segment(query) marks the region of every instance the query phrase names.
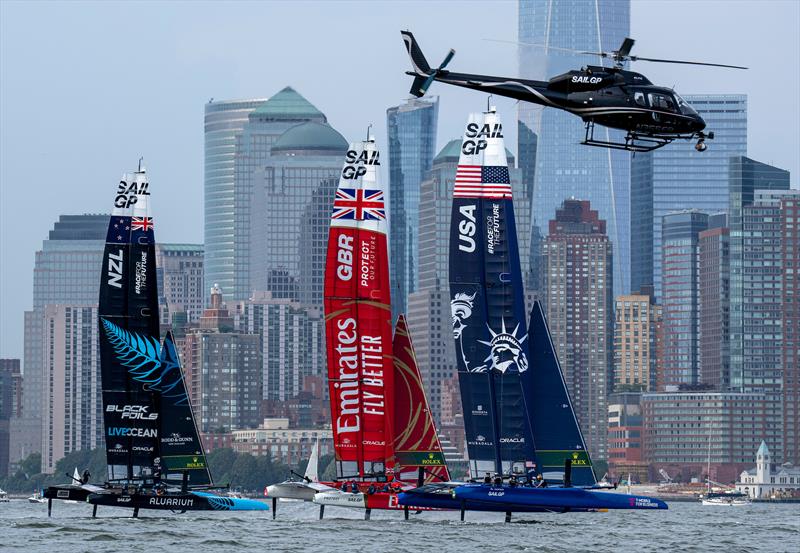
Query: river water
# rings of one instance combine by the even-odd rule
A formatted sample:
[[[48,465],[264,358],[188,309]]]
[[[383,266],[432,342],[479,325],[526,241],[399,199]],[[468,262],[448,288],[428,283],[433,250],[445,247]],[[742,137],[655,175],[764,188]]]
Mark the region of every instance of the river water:
[[[129,510],[100,507],[97,519],[92,519],[89,505],[54,502],[53,517],[48,519],[45,505],[16,500],[0,504],[0,551],[33,553],[110,552],[193,552],[264,551],[360,553],[377,552],[449,553],[488,552],[637,552],[670,551],[693,552],[800,552],[800,504],[755,504],[744,507],[702,506],[698,503],[671,503],[668,511],[614,511],[603,513],[549,514],[519,514],[510,525],[503,522],[503,514],[467,512],[467,522],[461,523],[456,512],[425,512],[404,522],[402,512],[373,512],[371,521],[363,521],[363,512],[327,506],[323,522],[318,520],[318,506],[307,503],[278,503],[277,520],[271,520],[272,512],[200,512],[181,514],[141,511],[140,519],[131,519]]]

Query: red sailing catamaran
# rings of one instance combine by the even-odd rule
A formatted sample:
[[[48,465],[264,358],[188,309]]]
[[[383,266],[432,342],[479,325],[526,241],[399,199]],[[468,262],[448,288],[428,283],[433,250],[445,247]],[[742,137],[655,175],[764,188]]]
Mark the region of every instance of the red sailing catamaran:
[[[325,308],[328,372],[337,481],[331,489],[315,494],[313,501],[321,505],[320,517],[326,504],[366,509],[367,518],[371,509],[404,509],[397,504],[397,493],[422,481],[449,478],[424,392],[405,319],[400,317],[393,340],[388,262],[386,192],[379,181],[380,155],[371,136],[367,141],[350,144],[333,204],[325,279]]]

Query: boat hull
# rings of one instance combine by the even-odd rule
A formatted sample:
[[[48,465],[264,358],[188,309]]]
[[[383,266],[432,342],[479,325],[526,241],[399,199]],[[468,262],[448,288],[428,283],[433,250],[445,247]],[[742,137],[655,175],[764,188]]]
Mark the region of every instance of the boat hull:
[[[51,486],[44,489],[42,497],[46,499],[53,499],[67,501],[85,502],[88,496],[93,493],[101,492],[103,489],[99,487],[90,485],[83,486],[69,485],[64,485],[60,486]]]
[[[266,490],[265,496],[275,499],[287,499],[305,501],[311,502],[319,490],[311,487],[306,482],[283,482],[281,483],[268,486]]]
[[[402,494],[388,492],[362,493],[357,493],[343,492],[339,490],[331,490],[333,491],[321,492],[314,496],[313,502],[322,505],[328,505],[360,509],[389,510],[403,510],[407,507],[411,510],[439,510],[438,507],[433,506],[410,504],[401,504],[399,498]]]
[[[478,502],[462,499],[458,499],[448,494],[433,492],[417,489],[399,494],[398,501],[400,508],[409,507],[409,509],[434,510],[444,510],[494,512],[509,512],[508,506]],[[512,511],[515,512],[539,513],[544,512],[565,512],[568,510],[563,508],[558,509],[528,506],[519,506]],[[574,511],[586,511],[589,509],[570,509]]]
[[[358,493],[344,492],[337,490],[317,493],[313,498],[313,502],[321,505],[365,509],[367,508],[366,499],[366,495],[360,492]]]
[[[199,510],[222,511],[249,511],[254,510],[265,511],[269,509],[267,504],[257,500],[225,497],[204,492],[168,493],[163,495],[143,494],[126,494],[110,492],[89,494],[86,501],[93,505],[145,509],[180,511]]]
[[[701,501],[702,505],[707,506],[742,506],[751,505],[750,501],[736,499],[738,500],[724,501],[726,500],[703,499]]]
[[[580,488],[542,488],[499,486],[488,484],[469,484],[455,488],[454,492],[455,500],[463,500],[473,505],[502,507],[502,511],[521,512],[529,508],[559,511],[621,509],[638,509],[651,510],[669,508],[665,502],[655,498],[618,493],[602,492]]]

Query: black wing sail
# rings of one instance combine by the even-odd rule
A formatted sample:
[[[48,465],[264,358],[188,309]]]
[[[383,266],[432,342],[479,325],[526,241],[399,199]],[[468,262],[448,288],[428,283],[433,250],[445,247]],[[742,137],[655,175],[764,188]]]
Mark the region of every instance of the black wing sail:
[[[104,419],[107,459],[110,480],[128,480],[141,478],[143,469],[150,469],[159,454],[159,398],[146,384],[148,378],[160,368],[159,317],[157,294],[153,221],[149,212],[149,186],[145,172],[141,168],[138,172],[123,177],[118,186],[114,202],[114,209],[109,224],[102,268],[98,313]]]
[[[188,482],[189,486],[208,485],[213,483],[188,395],[183,371],[171,331],[165,337],[160,357],[161,367],[159,375],[150,383],[150,387],[161,394],[161,417],[160,432],[161,464],[164,479],[176,483],[183,482],[184,474],[188,474]]]
[[[541,304],[537,300],[532,307],[529,330],[529,349],[533,378],[536,385],[528,389],[527,402],[533,423],[534,442],[541,471],[548,481],[563,480],[565,462],[568,458],[572,464],[571,481],[574,486],[594,486],[596,481],[589,454],[576,417],[550,335]]]
[[[451,308],[471,475],[476,478],[486,472],[524,472],[536,464],[529,418],[526,411],[523,381],[527,379],[527,335],[523,288],[516,235],[511,188],[501,124],[496,113],[491,111],[483,114],[472,114],[466,126],[455,184],[452,211],[450,246],[450,278]]]

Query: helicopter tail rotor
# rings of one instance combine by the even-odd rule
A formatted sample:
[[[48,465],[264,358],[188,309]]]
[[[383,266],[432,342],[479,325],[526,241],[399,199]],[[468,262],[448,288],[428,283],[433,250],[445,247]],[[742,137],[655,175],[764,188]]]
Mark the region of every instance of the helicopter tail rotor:
[[[408,52],[413,66],[413,71],[408,73],[415,76],[410,92],[413,96],[422,97],[439,74],[440,75],[453,58],[455,54],[455,50],[451,48],[439,66],[435,69],[431,69],[419,45],[411,32],[407,31],[401,31]]]

